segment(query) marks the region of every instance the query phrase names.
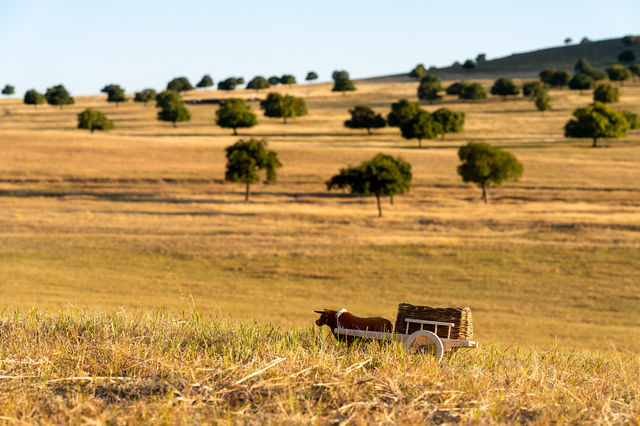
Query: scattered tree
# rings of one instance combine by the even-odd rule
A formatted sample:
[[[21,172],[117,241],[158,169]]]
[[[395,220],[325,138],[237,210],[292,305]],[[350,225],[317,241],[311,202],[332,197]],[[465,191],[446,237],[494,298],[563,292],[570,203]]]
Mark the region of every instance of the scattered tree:
[[[126,102],[127,100],[124,89],[120,86],[116,84],[109,84],[102,88],[100,92],[108,94],[107,101],[116,103],[116,108],[120,102]]]
[[[587,44],[591,42],[591,41],[588,37],[584,36],[586,37],[583,37],[580,43],[581,44]]]
[[[630,70],[621,65],[614,65],[606,69],[606,71],[611,81],[620,81],[621,83],[627,80],[631,80],[632,74]]]
[[[477,66],[476,62],[470,59],[468,59],[462,64],[462,68],[469,71],[473,69]]]
[[[629,125],[629,129],[631,130],[635,130],[640,128],[640,119],[638,115],[639,114],[632,113],[634,112],[623,110],[625,111],[622,111]]]
[[[193,87],[189,81],[186,77],[177,77],[170,81],[167,85],[167,90],[170,90],[178,92],[193,90]]]
[[[250,191],[250,184],[260,181],[259,170],[266,170],[266,181],[272,181],[276,179],[276,169],[282,167],[276,152],[267,149],[267,143],[265,139],[258,140],[253,138],[246,141],[241,140],[226,148],[227,166],[226,164],[225,180],[231,182],[240,182],[245,183],[246,187],[245,192],[245,202],[249,201]]]
[[[251,111],[251,107],[245,103],[244,99],[232,98],[228,98],[220,107],[216,112],[217,121],[216,122],[218,126],[225,128],[233,128],[233,135],[237,135],[237,128],[249,128],[255,126],[257,123],[257,116]]]
[[[214,82],[210,75],[209,74],[205,74],[202,78],[197,84],[196,87],[200,88],[204,88],[213,86]]]
[[[383,195],[391,197],[408,192],[410,188],[412,176],[410,164],[399,157],[395,158],[385,154],[380,153],[371,160],[364,162],[356,167],[347,168],[341,169],[339,174],[333,176],[326,182],[327,190],[348,188],[352,194],[367,196],[375,196],[378,210],[378,216],[382,218],[382,211],[380,199]]]
[[[422,148],[422,139],[435,139],[438,135],[444,133],[441,124],[435,120],[433,116],[428,111],[419,111],[414,117],[400,125],[402,136],[406,139],[418,139],[419,144],[419,148]]]
[[[268,80],[264,78],[265,77],[259,75],[250,80],[246,86],[246,89],[250,89],[259,91],[260,90],[269,88],[271,85]]]
[[[277,76],[272,76],[268,78],[268,82],[272,85],[275,86],[279,84],[280,84],[280,78]]]
[[[245,81],[243,77],[237,77],[236,79],[236,83],[237,85],[241,85],[245,84]]]
[[[567,86],[572,77],[571,73],[567,70],[546,69],[548,70],[543,70],[540,74],[540,80],[544,83],[548,84],[552,87],[562,87]]]
[[[406,99],[402,99],[397,102],[391,105],[391,111],[387,117],[387,125],[395,127],[399,127],[406,121],[411,119],[421,111],[421,109],[418,103],[412,102]]]
[[[431,102],[443,98],[439,95],[439,91],[443,89],[439,82],[431,81],[424,81],[420,83],[420,84],[417,90],[417,94],[418,98],[423,100],[427,100]]]
[[[423,83],[434,83],[439,85],[440,87],[441,83],[441,78],[436,75],[430,73],[426,73],[421,79],[420,82]],[[442,88],[439,89],[442,90]]]
[[[572,38],[568,37],[564,40],[564,42],[567,46],[568,45],[572,43],[573,42]]]
[[[338,92],[342,92],[344,96],[347,91],[355,91],[356,89],[354,84],[351,80],[347,71],[333,71],[332,77],[334,81],[334,85],[331,91]]]
[[[78,128],[83,129],[88,129],[92,134],[95,130],[99,130],[103,131],[115,128],[113,122],[107,119],[106,115],[102,111],[97,111],[89,108],[78,114]]]
[[[386,122],[381,114],[377,114],[368,106],[362,105],[358,105],[348,111],[351,115],[351,119],[344,122],[345,126],[352,129],[366,129],[369,135],[371,135],[371,129],[382,128],[386,126]]]
[[[640,77],[640,64],[633,64],[628,67],[628,68],[632,75],[632,77]]]
[[[156,99],[157,94],[155,90],[151,88],[147,88],[139,92],[136,92],[134,96],[134,102],[143,102],[145,106],[146,106],[148,102]]]
[[[231,91],[235,89],[238,82],[237,78],[231,77],[230,77],[222,81],[219,81],[217,86],[218,90],[220,90]]]
[[[513,154],[485,143],[477,143],[471,142],[466,145],[461,147],[458,152],[458,156],[462,163],[457,168],[458,173],[462,178],[464,182],[472,182],[478,184],[482,189],[482,199],[485,204],[488,203],[487,188],[492,185],[497,186],[508,180],[517,181],[522,175],[523,167]]]
[[[445,133],[457,133],[462,132],[464,124],[465,118],[465,114],[462,112],[455,112],[450,110],[446,108],[441,108],[432,113],[432,116],[436,122],[438,122],[442,128],[442,132],[441,136],[444,141]]]
[[[582,96],[583,90],[589,90],[595,88],[595,82],[591,76],[583,73],[578,73],[580,74],[575,74],[571,81],[569,83],[569,88],[572,90],[579,90]]]
[[[543,112],[546,111],[551,110],[551,107],[550,98],[546,92],[540,92],[535,98],[534,104],[538,110]]]
[[[312,71],[311,71],[309,72],[308,72],[306,77],[305,80],[309,82],[311,82],[317,79],[318,79],[318,75],[316,72]]]
[[[164,121],[172,122],[173,127],[177,127],[177,122],[190,121],[191,117],[189,111],[186,107],[179,92],[171,90],[167,90],[156,95],[156,106],[161,108],[157,116],[159,120]]]
[[[64,105],[70,105],[75,103],[74,99],[69,93],[63,85],[58,85],[47,89],[45,96],[48,104],[53,105],[59,105],[61,110]]]
[[[614,103],[619,101],[619,91],[617,88],[607,84],[602,84],[597,87],[594,91],[594,95],[593,97],[594,101],[597,101],[605,103]]]
[[[296,79],[293,75],[285,74],[280,78],[280,83],[283,84],[291,85],[293,84],[297,84]]]
[[[6,84],[2,90],[2,94],[8,96],[13,95],[15,92],[15,87],[11,85],[7,84]]]
[[[495,80],[494,84],[491,89],[491,95],[501,95],[505,100],[507,96],[511,95],[515,95],[519,94],[519,88],[516,86],[511,78],[503,77]]]
[[[636,43],[638,39],[637,36],[629,35],[622,37],[622,43],[626,46],[631,46],[635,43]]]
[[[523,92],[523,96],[536,98],[539,94],[546,93],[547,89],[546,85],[540,81],[530,81],[532,82],[527,82],[523,84],[522,90]]]
[[[304,99],[288,95],[281,95],[278,93],[269,93],[266,99],[259,104],[264,111],[264,116],[271,117],[283,118],[283,123],[286,123],[287,118],[294,118],[300,116],[307,115],[306,103],[305,103]]]
[[[626,64],[630,64],[636,60],[636,56],[634,52],[631,50],[626,50],[622,52],[621,52],[618,57],[618,61]]]
[[[423,64],[421,63],[420,63],[413,68],[409,74],[410,77],[416,78],[420,78],[420,79],[427,75],[427,71]]]
[[[470,83],[463,88],[460,92],[459,97],[460,99],[475,100],[487,99],[487,92],[485,88],[481,84],[477,83]]]
[[[463,82],[457,82],[453,83],[447,87],[446,92],[446,94],[451,95],[460,95],[461,91],[467,86],[470,84],[466,82],[461,81]]]
[[[37,105],[42,104],[45,102],[45,96],[33,89],[31,89],[26,92],[24,96],[24,104],[30,105],[34,105],[35,108],[37,108]]]
[[[583,108],[576,109],[573,113],[574,118],[568,121],[565,126],[565,137],[572,138],[588,138],[593,140],[592,147],[597,147],[597,140],[600,138],[615,138],[626,137],[630,127],[624,112],[616,110],[604,103],[596,101],[595,102]]]
[[[486,62],[486,55],[485,53],[481,53],[477,55],[476,59],[476,63],[478,63],[478,64]]]

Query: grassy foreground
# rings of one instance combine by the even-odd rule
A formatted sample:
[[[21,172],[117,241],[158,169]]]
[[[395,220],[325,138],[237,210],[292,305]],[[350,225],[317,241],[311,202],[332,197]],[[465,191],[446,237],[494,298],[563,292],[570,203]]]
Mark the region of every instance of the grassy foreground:
[[[6,421],[50,423],[174,423],[193,422],[216,423],[335,423],[348,424],[440,422],[575,422],[640,423],[640,358],[636,353],[612,351],[586,354],[556,349],[544,352],[520,347],[485,346],[476,350],[458,352],[437,365],[429,356],[404,352],[399,345],[364,344],[352,349],[335,343],[332,337],[315,329],[288,329],[185,314],[179,318],[158,312],[142,314],[72,311],[50,314],[33,311],[26,313],[5,313],[0,316],[0,419]]]

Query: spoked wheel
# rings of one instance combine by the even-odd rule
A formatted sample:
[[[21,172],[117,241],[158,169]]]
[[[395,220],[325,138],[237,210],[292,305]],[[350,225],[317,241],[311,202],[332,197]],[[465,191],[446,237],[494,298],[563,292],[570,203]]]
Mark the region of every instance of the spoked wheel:
[[[437,362],[440,362],[443,356],[444,348],[442,341],[437,335],[432,332],[425,330],[420,330],[413,333],[403,342],[406,349],[415,350],[419,351],[423,353],[430,354],[434,356]]]

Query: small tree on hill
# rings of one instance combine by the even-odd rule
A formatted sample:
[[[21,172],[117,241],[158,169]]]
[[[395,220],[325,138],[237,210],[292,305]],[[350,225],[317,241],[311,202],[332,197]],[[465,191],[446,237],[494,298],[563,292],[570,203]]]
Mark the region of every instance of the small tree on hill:
[[[335,175],[326,182],[327,190],[347,188],[353,194],[368,196],[375,196],[378,209],[379,217],[382,217],[382,211],[380,199],[383,195],[391,197],[408,192],[410,188],[412,176],[411,169],[411,165],[399,157],[397,158],[384,154],[380,153],[371,160],[364,162],[356,167],[347,168],[341,169],[339,174]]]
[[[311,83],[312,82],[317,79],[318,79],[318,74],[314,71],[309,71],[306,76],[305,80]]]
[[[476,62],[470,59],[468,59],[462,64],[462,68],[463,68],[466,70],[470,71],[475,68],[476,68],[477,65]]]
[[[414,78],[418,78],[420,79],[426,75],[427,75],[427,70],[421,62],[420,64],[418,64],[413,68],[409,74],[409,76]]]
[[[33,89],[31,89],[26,92],[24,96],[24,104],[30,105],[34,105],[35,108],[37,108],[37,105],[42,104],[45,102],[45,96]]]
[[[2,94],[8,96],[13,95],[15,92],[15,87],[11,85],[7,84],[6,84],[2,90]]]
[[[250,89],[259,91],[260,90],[269,88],[271,85],[268,80],[264,78],[265,77],[259,75],[255,77],[247,83],[246,88],[248,90]]]
[[[477,55],[476,59],[476,63],[480,64],[486,62],[486,55],[485,53],[481,53]]]
[[[446,133],[458,133],[463,131],[464,122],[465,120],[465,114],[462,112],[455,112],[450,110],[446,108],[441,108],[432,113],[434,120],[440,124],[442,128],[442,132],[441,136],[443,141]]]
[[[405,139],[418,139],[419,144],[419,148],[422,148],[422,139],[434,139],[444,132],[440,123],[436,121],[430,113],[426,111],[420,111],[411,119],[401,124],[400,127],[402,135]]]
[[[623,82],[631,79],[632,75],[631,71],[627,68],[621,65],[614,65],[606,69],[606,71],[611,81],[618,81]]]
[[[538,110],[543,112],[546,111],[551,110],[551,107],[550,98],[546,92],[540,92],[536,97],[534,101],[535,106]]]
[[[387,117],[387,125],[395,127],[400,127],[402,123],[411,119],[421,111],[421,109],[418,103],[408,101],[407,99],[402,99],[397,102],[391,105],[391,111]]]
[[[606,79],[607,77],[606,73],[595,68],[591,66],[585,58],[581,58],[574,66],[574,70],[576,74],[585,74],[593,78],[593,80],[597,81]]]
[[[567,70],[559,70],[554,73],[551,78],[549,82],[552,87],[564,87],[568,85],[572,77],[571,73]]]
[[[285,84],[290,85],[297,84],[297,82],[295,76],[287,74],[284,74],[280,79],[281,84]]]
[[[446,90],[446,94],[451,95],[460,95],[461,91],[470,84],[466,82],[455,82],[448,86]]]
[[[625,116],[624,112],[616,110],[604,103],[596,101],[586,107],[576,109],[573,113],[574,118],[568,121],[565,126],[565,137],[572,138],[588,138],[593,140],[592,147],[597,147],[597,139],[602,138],[615,138],[626,137],[630,127],[630,125]]]
[[[53,105],[59,105],[61,110],[64,105],[70,105],[75,103],[74,99],[69,93],[63,85],[58,85],[47,89],[45,96],[48,104]]]
[[[167,90],[170,90],[178,92],[193,90],[193,87],[189,81],[186,77],[178,77],[171,80],[167,85]]]
[[[625,50],[618,55],[618,61],[623,62],[621,63],[629,64],[635,61],[636,57],[635,53],[631,50]]]
[[[602,84],[597,87],[594,91],[594,95],[593,97],[594,101],[597,101],[605,103],[614,103],[619,101],[619,91],[617,88],[607,84]]]
[[[120,86],[116,84],[109,84],[102,88],[101,92],[107,94],[107,102],[114,102],[117,107],[120,102],[126,102],[127,100],[124,89]]]
[[[257,123],[257,116],[251,111],[251,107],[247,105],[243,99],[229,98],[220,107],[216,112],[217,119],[216,124],[221,127],[226,128],[233,128],[233,135],[237,135],[237,128],[249,128],[255,126]]]
[[[626,46],[631,46],[637,42],[639,37],[631,35],[627,35],[622,38],[622,43]]]
[[[381,114],[377,114],[368,106],[362,105],[358,105],[348,111],[351,115],[351,119],[345,121],[344,124],[347,128],[356,129],[366,129],[369,135],[371,135],[371,129],[382,128],[386,126],[386,122]]]
[[[162,109],[157,113],[158,120],[172,122],[173,127],[177,127],[177,122],[190,121],[191,117],[189,111],[186,107],[178,91],[168,90],[157,94],[156,99],[156,105]]]
[[[628,68],[631,73],[633,78],[638,77],[640,77],[640,64],[633,64],[628,67]]]
[[[517,181],[522,175],[523,167],[513,154],[485,143],[477,143],[471,142],[459,149],[458,156],[462,163],[457,168],[458,173],[462,178],[464,182],[472,182],[478,184],[482,189],[482,200],[488,204],[487,189],[490,186],[497,186],[505,181],[510,180]]]
[[[530,81],[532,82],[527,82],[523,84],[522,90],[523,92],[523,96],[536,98],[539,94],[546,93],[547,89],[546,85],[540,81]]]
[[[217,86],[218,90],[220,90],[231,91],[235,89],[237,84],[238,84],[238,80],[234,77],[230,77],[222,81],[219,81]]]
[[[571,44],[573,42],[572,38],[568,37],[566,39],[565,37],[564,43],[567,45]]]
[[[508,95],[515,95],[519,94],[519,88],[516,86],[511,78],[503,77],[495,80],[494,84],[491,89],[491,94],[503,96],[504,100]]]
[[[355,85],[351,80],[347,71],[333,71],[332,77],[334,81],[334,85],[331,91],[338,92],[342,92],[344,96],[347,91],[355,91],[356,89]]]
[[[463,88],[460,92],[459,97],[460,99],[473,100],[479,100],[487,98],[487,92],[485,88],[481,84],[477,83],[470,83]]]
[[[268,78],[268,82],[273,86],[280,84],[280,77],[276,76],[272,76]]]
[[[427,100],[431,102],[438,100],[442,98],[438,92],[442,90],[442,86],[439,82],[429,81],[422,81],[417,90],[417,94],[418,98],[423,100]]]
[[[304,99],[288,95],[283,96],[278,93],[269,93],[266,99],[260,103],[260,107],[265,111],[265,116],[272,117],[283,118],[283,123],[286,123],[287,118],[295,118],[295,117],[307,115],[306,103],[305,103]]]
[[[151,88],[147,88],[139,92],[136,92],[134,96],[134,102],[143,102],[145,106],[146,106],[148,102],[156,99],[157,94],[155,90]]]
[[[430,73],[426,73],[420,80],[421,83],[436,83],[441,86],[441,78],[436,75]],[[442,88],[439,89],[442,90]]]
[[[575,74],[571,81],[569,83],[569,88],[572,90],[579,90],[582,96],[583,90],[589,90],[595,88],[595,82],[592,77],[586,74],[579,73],[581,74]]]
[[[204,88],[213,86],[214,82],[210,75],[209,74],[205,74],[202,78],[197,84],[196,87],[200,88]]]
[[[114,128],[112,121],[108,120],[103,112],[91,109],[87,109],[82,112],[78,114],[78,128],[83,129],[88,129],[92,133],[96,130],[100,130],[102,131],[112,129]]]
[[[266,181],[272,181],[276,179],[276,169],[282,167],[276,152],[267,149],[267,143],[265,139],[258,140],[253,138],[246,141],[241,140],[226,148],[227,165],[225,175],[225,180],[231,182],[240,182],[245,183],[246,187],[245,192],[245,202],[249,201],[250,191],[250,184],[260,180],[259,171],[266,170]]]

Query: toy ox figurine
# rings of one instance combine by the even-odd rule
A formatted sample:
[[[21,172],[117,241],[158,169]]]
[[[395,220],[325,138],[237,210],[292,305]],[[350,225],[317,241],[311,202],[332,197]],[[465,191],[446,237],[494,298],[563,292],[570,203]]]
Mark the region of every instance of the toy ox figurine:
[[[329,326],[334,337],[338,338],[334,330],[336,329],[346,329],[366,331],[372,331],[386,333],[391,333],[393,329],[391,322],[385,318],[377,317],[362,318],[353,315],[343,308],[339,311],[328,309],[321,311],[313,311],[320,314],[320,318],[316,319],[316,325],[320,327],[324,325]]]

